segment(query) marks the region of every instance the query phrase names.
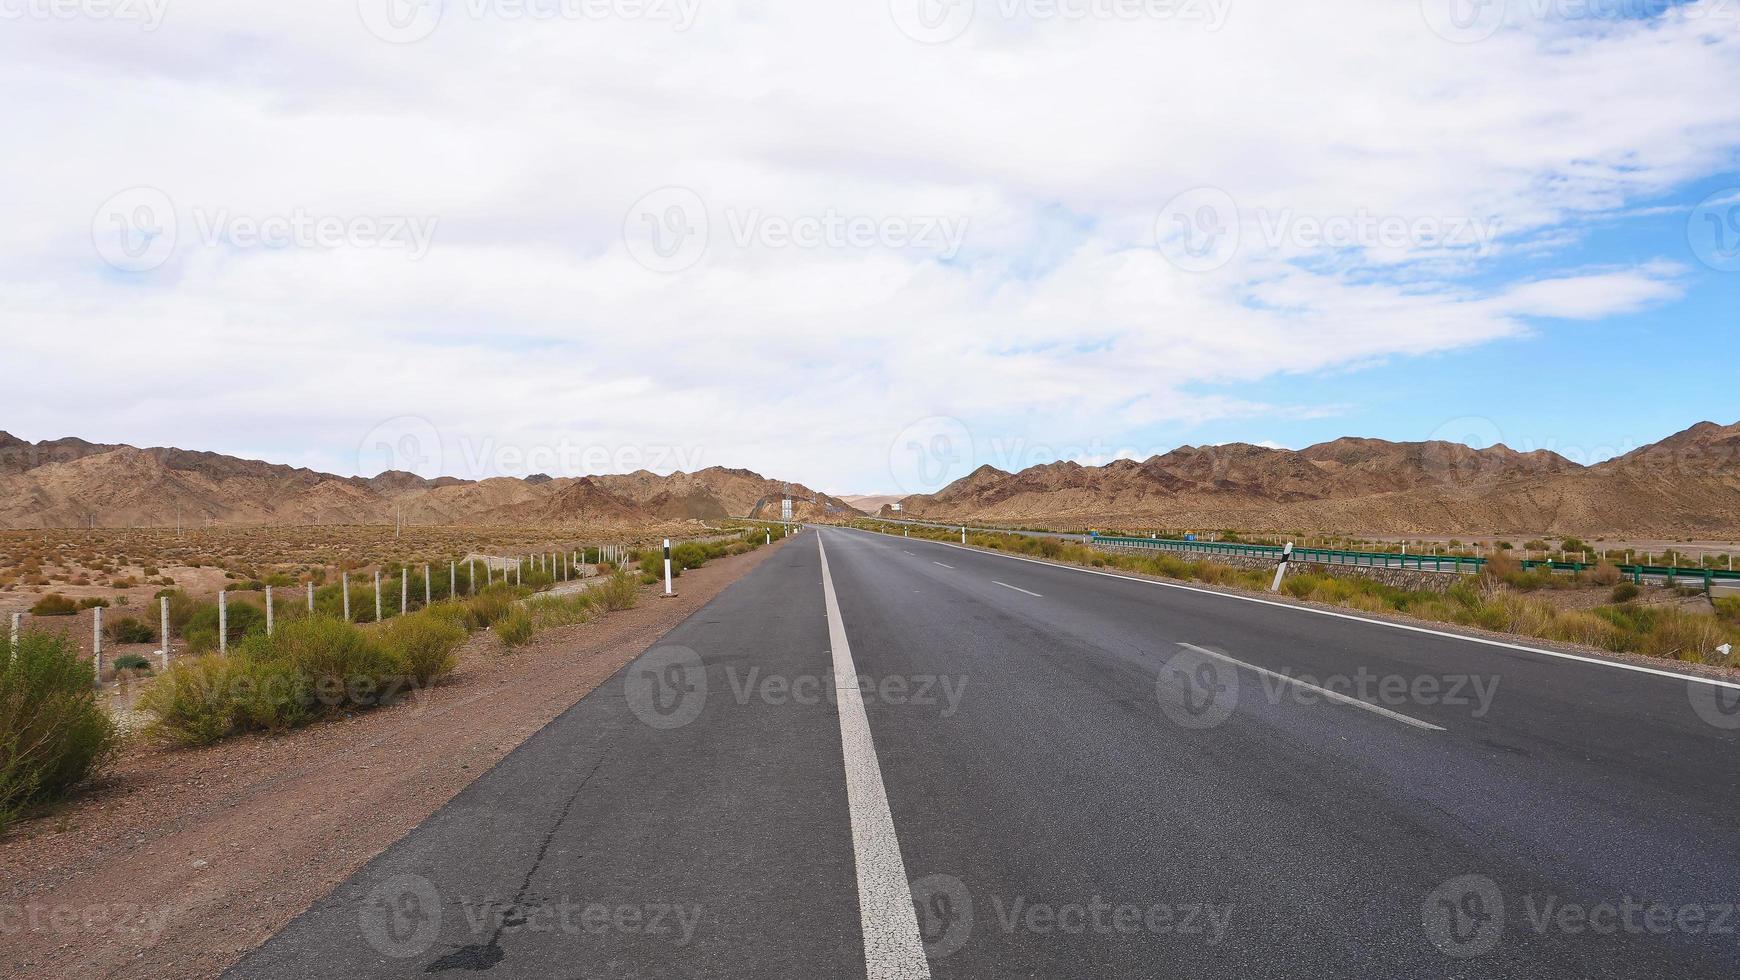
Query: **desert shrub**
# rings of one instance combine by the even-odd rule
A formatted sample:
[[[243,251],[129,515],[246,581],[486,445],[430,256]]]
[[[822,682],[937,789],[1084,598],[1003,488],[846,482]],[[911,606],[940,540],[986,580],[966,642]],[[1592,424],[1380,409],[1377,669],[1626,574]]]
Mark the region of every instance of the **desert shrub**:
[[[619,611],[634,608],[638,601],[639,593],[632,578],[624,572],[619,571],[612,574],[608,580],[594,587],[592,593],[607,611]]]
[[[136,654],[126,654],[116,658],[113,664],[113,668],[118,671],[127,670],[139,670],[148,671],[152,669],[151,663],[146,657]]]
[[[528,602],[527,607],[538,630],[586,622],[590,620],[599,601],[591,591],[566,596],[538,598]]]
[[[79,601],[78,606],[79,611],[96,608],[110,608],[110,603],[108,599],[97,597],[88,597]]]
[[[218,741],[235,730],[236,679],[241,674],[235,660],[216,655],[178,659],[142,693],[137,702],[140,709],[154,716],[153,731],[163,737],[182,745],[203,745]]]
[[[469,625],[471,629],[481,629],[490,627],[509,615],[515,606],[515,598],[511,587],[500,584],[487,587],[477,595],[464,601]]]
[[[1713,599],[1713,604],[1718,616],[1733,622],[1740,622],[1740,596],[1733,596]]]
[[[530,613],[520,608],[515,608],[495,625],[495,631],[505,645],[511,648],[521,646],[529,642],[535,634],[536,625]]]
[[[165,598],[169,599],[169,619],[171,631],[178,634],[184,633],[190,620],[200,607],[200,604],[184,591],[179,589],[164,589],[155,594],[154,599],[159,600]]]
[[[1629,582],[1621,582],[1613,587],[1610,597],[1613,603],[1625,603],[1637,598],[1640,593],[1640,589],[1636,584]]]
[[[105,632],[113,643],[130,644],[149,643],[155,641],[157,637],[156,631],[149,625],[134,617],[123,617],[105,624]]]
[[[20,636],[16,651],[9,643],[0,643],[0,834],[23,807],[62,796],[103,762],[116,746],[118,736],[115,726],[94,695],[91,665],[79,660],[75,645],[63,636],[29,630]]]
[[[200,605],[189,619],[183,634],[189,651],[198,654],[218,649],[219,612],[216,603]],[[265,633],[265,615],[263,609],[241,602],[229,602],[227,610],[228,645],[234,646],[249,636]]]
[[[76,601],[58,593],[51,593],[46,595],[30,608],[30,613],[35,616],[43,617],[76,615],[80,607]]]
[[[1619,585],[1623,580],[1623,574],[1616,566],[1604,561],[1597,564],[1588,574],[1588,581],[1594,585],[1604,587]]]
[[[317,699],[330,708],[378,704],[386,692],[391,690],[400,667],[386,650],[361,630],[342,621],[316,616],[287,623],[270,638],[256,637],[240,649],[241,656],[257,661],[286,663],[308,682]]]
[[[465,629],[450,619],[428,612],[424,612],[396,618],[382,627],[377,637],[378,641],[397,662],[401,670],[422,686],[451,672],[455,665],[454,652],[467,637]]]

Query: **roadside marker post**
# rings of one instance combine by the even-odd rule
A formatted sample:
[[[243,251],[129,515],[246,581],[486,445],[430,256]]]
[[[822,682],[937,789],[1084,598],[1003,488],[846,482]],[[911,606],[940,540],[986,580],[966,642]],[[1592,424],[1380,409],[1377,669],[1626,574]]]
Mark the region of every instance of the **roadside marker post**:
[[[352,622],[352,617],[348,572],[341,572],[341,576],[343,603],[343,614],[346,622]]]
[[[664,539],[663,544],[664,576],[665,586],[664,597],[671,597],[675,595],[672,585],[672,564],[670,539]]]
[[[450,582],[449,599],[457,597],[457,582],[456,561],[450,561]]]
[[[19,648],[21,632],[22,613],[12,613],[10,623],[10,647],[15,654]]]
[[[408,579],[409,575],[408,568],[402,565],[401,570],[401,616],[408,614]]]
[[[308,612],[312,615],[315,611],[315,588],[314,584],[311,580],[306,587],[307,604]]]
[[[168,668],[170,660],[171,638],[169,600],[166,596],[160,599],[160,624],[162,643],[161,656],[164,669]]]
[[[967,543],[967,533],[966,529],[963,525],[960,530],[961,534],[961,544],[966,545]]]
[[[99,606],[93,608],[94,617],[93,622],[93,665],[94,687],[101,688],[102,661],[103,615],[103,607]]]
[[[218,595],[219,633],[219,654],[227,654],[227,590],[220,590]]]
[[[433,604],[431,570],[429,565],[425,564],[423,569],[425,581],[425,608]]]
[[[265,590],[266,634],[269,638],[273,635],[274,629],[274,604],[272,587],[268,585]]]
[[[1293,542],[1287,542],[1283,549],[1281,559],[1269,592],[1278,592],[1285,574],[1288,569],[1293,548]]]

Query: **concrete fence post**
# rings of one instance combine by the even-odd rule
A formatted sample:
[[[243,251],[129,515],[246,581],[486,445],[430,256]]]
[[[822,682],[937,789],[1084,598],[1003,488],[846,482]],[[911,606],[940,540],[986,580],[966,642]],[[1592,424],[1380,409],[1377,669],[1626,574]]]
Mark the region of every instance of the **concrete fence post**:
[[[402,565],[401,568],[401,609],[400,616],[408,614],[408,584],[409,572],[408,568]]]
[[[219,631],[219,654],[227,654],[227,635],[228,631],[227,602],[227,590],[220,590],[218,595]]]
[[[10,647],[15,654],[19,648],[21,632],[21,626],[23,614],[19,613],[12,613],[10,623]]]
[[[350,591],[348,579],[348,572],[341,572],[341,576],[343,603],[343,615],[346,622],[353,622],[350,596]]]
[[[272,586],[268,585],[265,590],[266,634],[270,638],[274,632],[274,599]]]
[[[94,685],[100,687],[102,682],[101,675],[102,674],[103,607],[99,606],[93,608],[93,665]]]
[[[381,593],[381,575],[378,569],[373,573],[374,591],[374,622],[379,623],[383,617],[383,603]]]
[[[425,582],[425,608],[433,604],[432,591],[431,569],[429,564],[425,564],[423,569]]]
[[[306,588],[307,605],[308,611],[311,615],[315,612],[315,587],[313,582],[308,582]]]
[[[450,561],[450,584],[449,599],[457,597],[457,566],[455,561]]]

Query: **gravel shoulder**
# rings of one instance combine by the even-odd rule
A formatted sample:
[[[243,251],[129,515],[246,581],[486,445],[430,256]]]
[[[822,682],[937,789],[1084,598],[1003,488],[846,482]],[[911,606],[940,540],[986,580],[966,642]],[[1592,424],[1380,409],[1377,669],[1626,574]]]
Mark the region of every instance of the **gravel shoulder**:
[[[0,975],[38,977],[209,978],[218,974],[439,808],[495,763],[657,641],[660,636],[785,546],[780,542],[744,555],[717,560],[681,575],[677,598],[661,599],[648,587],[639,606],[586,624],[549,630],[517,653],[505,654],[495,637],[480,633],[466,646],[451,681],[397,706],[318,725],[280,737],[247,737],[196,750],[171,750],[133,743],[91,788],[51,812],[18,824],[0,847]]]

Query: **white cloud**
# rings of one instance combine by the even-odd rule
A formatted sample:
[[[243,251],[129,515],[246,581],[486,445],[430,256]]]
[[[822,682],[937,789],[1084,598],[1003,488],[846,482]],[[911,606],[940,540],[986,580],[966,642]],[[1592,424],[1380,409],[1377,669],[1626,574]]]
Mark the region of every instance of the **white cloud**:
[[[153,33],[114,22],[17,22],[0,34],[1,110],[0,320],[13,389],[4,425],[33,436],[69,434],[260,453],[348,472],[367,465],[353,450],[383,419],[426,416],[452,445],[627,447],[842,486],[884,486],[888,441],[913,419],[945,414],[1048,446],[1118,445],[1143,426],[1280,412],[1266,396],[1202,396],[1198,388],[1453,349],[1525,332],[1528,318],[1593,319],[1674,299],[1683,277],[1672,265],[1569,271],[1539,264],[1575,244],[1581,227],[1732,164],[1740,133],[1740,32],[1709,17],[1605,25],[1591,34],[1526,23],[1477,44],[1451,44],[1429,30],[1415,2],[1345,7],[1239,0],[1216,33],[1181,21],[1000,21],[991,2],[953,43],[918,45],[898,31],[884,4],[703,0],[688,31],[654,20],[513,21],[497,3],[475,20],[457,2],[427,40],[390,46],[365,31],[356,3],[172,2]],[[246,216],[424,217],[438,220],[428,257],[352,247],[272,250],[201,246],[192,228],[218,210]],[[93,211],[118,190],[160,187],[181,217],[176,256],[156,271],[126,276],[102,265],[90,242]],[[1153,247],[1156,221],[1169,199],[1208,184],[1234,201],[1240,246],[1219,269],[1185,273]],[[637,264],[623,233],[647,231],[633,204],[663,186],[690,188],[707,206],[708,247],[684,270],[660,274]],[[1486,251],[1427,238],[1368,239],[1326,252],[1312,240],[1323,222],[1359,215],[1442,228],[1460,221],[1494,223]],[[768,235],[832,217],[862,218],[872,231],[844,247],[770,247]],[[965,239],[952,259],[914,229],[928,219],[964,223]]]

